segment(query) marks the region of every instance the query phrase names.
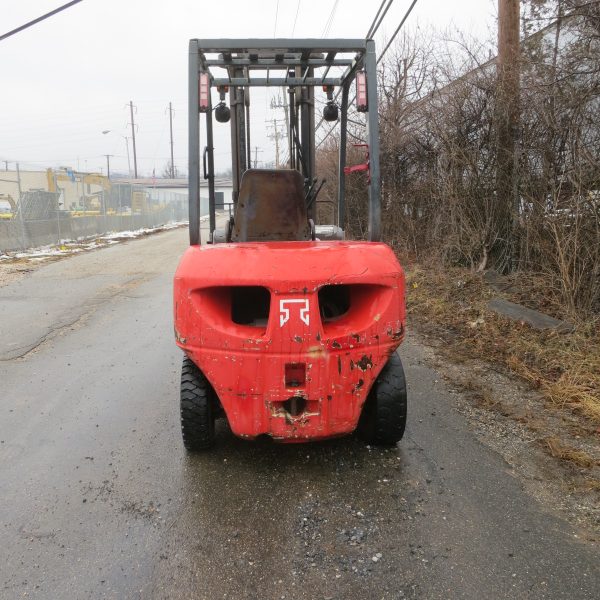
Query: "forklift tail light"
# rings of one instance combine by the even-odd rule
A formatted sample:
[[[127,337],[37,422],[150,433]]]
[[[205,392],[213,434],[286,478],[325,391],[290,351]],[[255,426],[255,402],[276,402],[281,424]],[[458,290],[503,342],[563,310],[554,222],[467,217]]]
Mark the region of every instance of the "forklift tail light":
[[[209,75],[206,73],[201,73],[199,77],[199,112],[207,113],[209,109],[210,90],[209,79]]]
[[[367,112],[368,110],[367,85],[366,74],[363,72],[358,72],[356,75],[356,107],[358,112]]]

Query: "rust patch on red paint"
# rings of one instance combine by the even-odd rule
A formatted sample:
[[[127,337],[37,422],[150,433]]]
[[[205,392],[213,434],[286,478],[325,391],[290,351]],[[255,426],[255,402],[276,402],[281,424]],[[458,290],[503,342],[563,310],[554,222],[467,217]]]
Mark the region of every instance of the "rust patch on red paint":
[[[387,335],[396,341],[402,339],[404,335],[404,325],[401,324],[399,330],[395,331],[391,328],[388,328],[387,333]]]
[[[364,372],[368,369],[371,369],[373,366],[372,355],[368,356],[367,355],[363,355],[361,359],[356,363],[357,368],[358,368]]]
[[[360,378],[354,388],[354,392],[358,392],[364,385],[364,380]]]

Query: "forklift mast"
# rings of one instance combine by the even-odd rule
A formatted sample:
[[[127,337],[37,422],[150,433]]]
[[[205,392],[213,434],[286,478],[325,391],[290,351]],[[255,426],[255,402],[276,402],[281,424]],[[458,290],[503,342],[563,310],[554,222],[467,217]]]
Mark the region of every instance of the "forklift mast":
[[[320,188],[317,182],[315,165],[316,159],[315,88],[320,87],[328,94],[322,120],[339,121],[340,133],[338,172],[337,223],[342,228],[345,221],[345,174],[359,170],[368,171],[369,208],[369,241],[380,241],[381,231],[378,107],[375,45],[373,40],[340,39],[191,39],[189,45],[189,229],[191,245],[200,245],[200,179],[201,175],[200,142],[200,115],[205,114],[206,145],[202,152],[202,177],[208,181],[210,242],[214,241],[216,226],[214,163],[213,112],[218,123],[230,121],[233,201],[237,206],[243,174],[251,167],[250,120],[250,87],[271,87],[284,88],[288,98],[287,122],[289,169],[299,171],[303,180],[307,216],[314,221],[316,214],[315,198]],[[346,153],[349,98],[352,82],[356,82],[356,110],[366,113],[366,141],[368,161],[359,167],[346,167]],[[219,103],[213,107],[213,88],[219,95]],[[229,93],[229,108],[225,99]],[[339,97],[339,117],[336,101]]]

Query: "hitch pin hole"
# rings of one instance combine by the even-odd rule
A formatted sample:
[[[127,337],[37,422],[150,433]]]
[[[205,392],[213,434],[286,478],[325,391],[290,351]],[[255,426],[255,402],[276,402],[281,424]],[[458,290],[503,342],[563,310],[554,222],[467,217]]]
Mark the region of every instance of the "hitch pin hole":
[[[306,405],[306,401],[304,397],[294,396],[283,402],[283,407],[287,413],[294,417],[298,416],[304,412]]]

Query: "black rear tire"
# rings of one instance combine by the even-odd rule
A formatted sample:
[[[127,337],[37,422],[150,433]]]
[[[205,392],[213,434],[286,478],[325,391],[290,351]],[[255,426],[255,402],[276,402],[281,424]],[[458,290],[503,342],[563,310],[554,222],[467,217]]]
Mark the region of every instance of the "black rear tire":
[[[215,432],[214,425],[214,391],[204,375],[191,359],[185,356],[183,360],[181,380],[180,397],[181,424],[184,447],[189,451],[197,451],[209,449],[214,443]]]
[[[395,351],[390,357],[373,385],[365,402],[357,429],[358,436],[369,444],[378,445],[393,445],[402,439],[405,429],[407,417],[407,393],[405,375],[400,357]]]

